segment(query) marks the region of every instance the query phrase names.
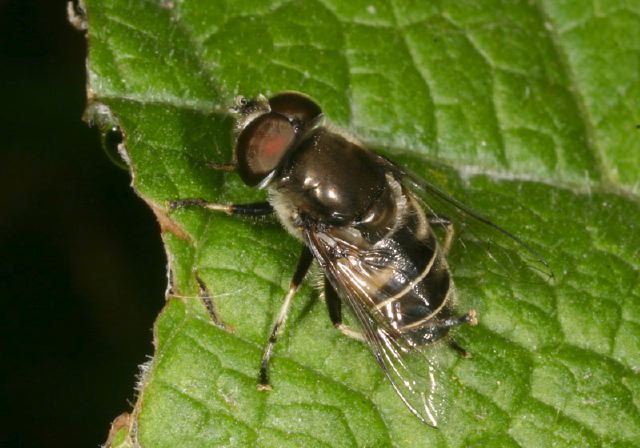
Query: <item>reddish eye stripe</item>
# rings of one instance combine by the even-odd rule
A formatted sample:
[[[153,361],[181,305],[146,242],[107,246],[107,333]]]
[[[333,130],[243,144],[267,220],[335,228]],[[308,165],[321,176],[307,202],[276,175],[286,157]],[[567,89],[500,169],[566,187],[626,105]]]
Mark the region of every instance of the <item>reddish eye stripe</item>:
[[[257,118],[243,131],[238,140],[237,151],[239,166],[239,172],[244,181],[250,185],[256,185],[271,171],[277,167],[287,149],[295,139],[295,129],[287,118],[275,113],[267,113]]]
[[[263,133],[255,136],[252,140],[252,146],[255,146],[255,152],[256,162],[265,167],[274,167],[288,146],[292,143],[294,136],[293,128],[288,123],[284,123],[278,121],[273,123],[265,123]]]

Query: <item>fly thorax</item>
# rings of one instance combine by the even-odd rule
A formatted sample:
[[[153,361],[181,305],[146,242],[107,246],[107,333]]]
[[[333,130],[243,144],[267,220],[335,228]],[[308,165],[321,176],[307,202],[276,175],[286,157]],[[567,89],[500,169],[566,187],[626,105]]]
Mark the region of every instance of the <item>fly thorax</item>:
[[[386,186],[384,171],[364,148],[356,145],[339,134],[334,133],[324,128],[318,128],[306,135],[290,154],[286,164],[281,171],[286,180],[291,194],[296,196],[296,202],[306,215],[319,222],[337,226],[352,225],[365,214],[383,193]]]

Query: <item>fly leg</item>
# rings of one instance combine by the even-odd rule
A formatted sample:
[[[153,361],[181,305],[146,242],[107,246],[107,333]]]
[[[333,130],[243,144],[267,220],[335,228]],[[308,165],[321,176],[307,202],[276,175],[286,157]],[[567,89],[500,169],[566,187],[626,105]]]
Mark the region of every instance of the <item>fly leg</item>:
[[[476,311],[472,309],[464,315],[453,318],[449,318],[442,323],[441,328],[449,328],[460,325],[467,324],[473,326],[477,325],[478,321]],[[449,337],[448,342],[449,346],[460,354],[463,358],[468,358],[472,356],[470,352],[469,352],[456,342],[453,338]]]
[[[232,216],[262,216],[270,214],[274,212],[273,207],[267,202],[261,202],[245,204],[224,204],[212,203],[200,198],[187,198],[169,201],[167,204],[170,210],[195,206],[215,211],[220,211]],[[230,172],[236,170],[237,166],[235,162],[227,163],[220,163],[210,162],[206,165],[212,169],[220,171]]]
[[[270,214],[274,212],[273,207],[267,202],[261,202],[245,204],[220,204],[207,202],[206,200],[198,198],[191,198],[187,199],[180,199],[167,202],[170,210],[195,206],[210,210],[223,212],[231,216],[262,216]]]
[[[296,270],[290,284],[289,290],[281,307],[277,318],[273,326],[266,346],[263,355],[260,367],[258,390],[271,390],[268,377],[268,366],[273,350],[273,348],[285,324],[293,298],[310,267],[313,257],[309,249],[305,246],[299,259]]]
[[[273,207],[267,202],[262,202],[246,204],[219,204],[211,203],[199,198],[192,198],[188,199],[181,199],[168,202],[168,208],[172,210],[194,206],[200,207],[216,211],[221,211],[232,216],[262,216],[270,214],[274,212]],[[211,295],[203,280],[196,274],[196,282],[198,283],[199,295],[213,322],[217,325],[229,330],[230,328],[224,324],[220,318],[217,308]]]
[[[457,352],[464,358],[468,358],[472,357],[471,353],[469,352],[464,348],[456,341],[452,338],[448,338],[448,345]]]
[[[324,291],[325,299],[328,310],[329,316],[334,326],[344,334],[349,337],[359,340],[363,342],[365,341],[363,334],[361,332],[354,330],[343,324],[342,319],[341,307],[342,303],[337,293],[326,277],[324,278]]]
[[[428,215],[428,223],[433,226],[441,226],[445,228],[446,234],[442,246],[442,253],[446,256],[450,250],[454,235],[454,229],[452,221],[447,216]],[[468,313],[462,316],[447,319],[435,328],[434,329],[434,333],[442,332],[452,327],[464,324],[468,324],[472,326],[477,325],[477,315],[474,309],[468,311]],[[450,347],[458,352],[462,356],[466,358],[472,357],[470,352],[469,352],[460,345],[452,338],[448,336],[448,343]]]
[[[218,204],[206,201],[200,198],[189,198],[187,199],[176,199],[167,203],[169,210],[196,206],[219,212],[223,212],[231,216],[263,216],[273,213],[273,207],[267,202],[255,202],[251,204]],[[229,172],[236,170],[237,166],[235,162],[223,163],[208,162],[207,166],[213,170]]]
[[[478,324],[477,315],[476,311],[474,309],[470,309],[467,313],[461,316],[456,317],[447,319],[441,323],[440,328],[449,328],[460,325],[465,324],[469,324],[470,326],[474,326]]]
[[[198,294],[210,317],[216,326],[226,329],[229,329],[222,321],[219,314],[217,307],[211,294],[204,281],[195,272],[195,279],[198,285]]]
[[[427,218],[430,225],[433,226],[437,225],[445,228],[446,233],[445,238],[442,244],[442,253],[446,256],[450,249],[453,240],[454,234],[454,229],[452,221],[448,217],[444,216],[429,215]]]
[[[207,167],[217,171],[232,172],[236,170],[237,169],[237,165],[233,162],[229,163],[225,163],[207,162]]]

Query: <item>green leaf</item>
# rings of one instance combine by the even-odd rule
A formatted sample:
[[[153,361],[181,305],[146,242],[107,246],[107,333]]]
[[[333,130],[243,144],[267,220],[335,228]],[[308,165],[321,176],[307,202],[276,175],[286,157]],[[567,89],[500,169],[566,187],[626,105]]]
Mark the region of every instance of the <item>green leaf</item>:
[[[136,191],[157,213],[170,262],[173,292],[155,326],[155,353],[142,378],[128,436],[117,432],[117,446],[174,447],[235,446],[366,446],[429,447],[639,446],[640,438],[640,128],[640,1],[613,0],[606,2],[539,0],[485,1],[327,0],[313,1],[85,0],[88,16],[90,117],[103,128],[120,125]],[[271,94],[284,90],[300,90],[319,100],[329,119],[511,229],[545,255],[556,275],[555,283],[534,288],[506,281],[484,271],[481,256],[451,260],[459,291],[459,309],[477,308],[481,325],[457,330],[456,337],[474,356],[462,360],[444,346],[430,349],[441,366],[449,397],[448,421],[437,431],[418,422],[397,398],[365,346],[343,336],[332,327],[316,291],[307,283],[295,301],[285,335],[278,343],[271,371],[274,391],[256,391],[257,370],[262,349],[293,272],[300,245],[275,222],[240,220],[198,209],[167,211],[166,200],[199,196],[217,202],[249,202],[264,196],[244,186],[234,174],[208,170],[207,163],[231,160],[233,122],[226,112],[235,95]],[[228,330],[213,325],[198,295],[197,274],[205,283]]]

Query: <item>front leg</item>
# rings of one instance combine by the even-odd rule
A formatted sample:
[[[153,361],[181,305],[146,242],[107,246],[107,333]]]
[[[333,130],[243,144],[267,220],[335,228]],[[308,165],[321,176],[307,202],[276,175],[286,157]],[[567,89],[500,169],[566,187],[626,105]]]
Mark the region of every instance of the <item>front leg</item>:
[[[263,216],[271,214],[275,211],[269,202],[261,202],[245,204],[220,204],[207,202],[206,200],[199,198],[188,198],[169,201],[167,206],[172,210],[194,206],[196,206],[210,210],[223,212],[231,216]]]
[[[232,216],[261,216],[268,215],[274,212],[273,207],[267,202],[261,202],[245,204],[224,204],[212,203],[200,198],[187,198],[169,201],[167,205],[170,210],[195,206],[215,211],[220,211]],[[237,170],[237,166],[236,162],[224,163],[207,162],[207,166],[214,170],[227,172],[231,172]]]
[[[236,163],[232,162],[228,163],[224,163],[208,162],[207,167],[217,171],[231,172],[236,171],[237,167]]]

